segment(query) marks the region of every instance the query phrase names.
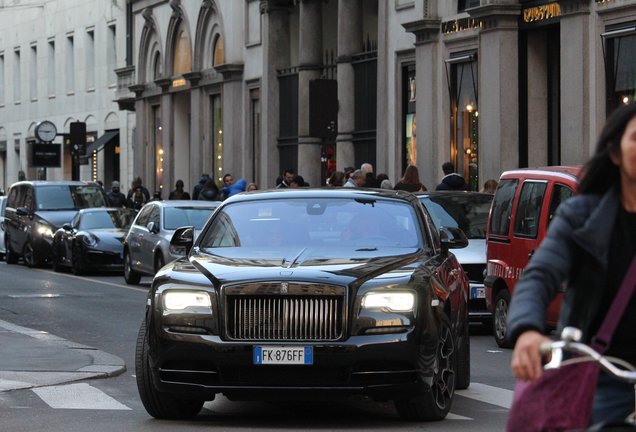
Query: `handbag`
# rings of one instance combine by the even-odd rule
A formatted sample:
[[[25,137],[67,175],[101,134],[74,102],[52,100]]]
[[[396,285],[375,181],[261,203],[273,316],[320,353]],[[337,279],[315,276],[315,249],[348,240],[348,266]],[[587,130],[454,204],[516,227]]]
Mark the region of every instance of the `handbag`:
[[[600,368],[596,362],[578,362],[550,370],[545,370],[535,383],[517,380],[515,385],[512,405],[509,414],[506,430],[510,432],[553,432],[586,428],[590,424],[592,406],[597,384]],[[636,256],[632,261],[606,316],[591,344],[592,348],[602,354],[608,346],[636,286]]]

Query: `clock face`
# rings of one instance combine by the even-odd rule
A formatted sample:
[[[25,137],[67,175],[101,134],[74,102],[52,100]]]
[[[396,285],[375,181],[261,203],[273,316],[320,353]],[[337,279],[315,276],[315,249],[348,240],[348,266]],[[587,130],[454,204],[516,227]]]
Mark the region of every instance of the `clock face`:
[[[37,136],[41,141],[48,142],[52,142],[55,138],[57,133],[57,129],[53,123],[49,121],[44,121],[39,123],[36,127],[35,132]]]

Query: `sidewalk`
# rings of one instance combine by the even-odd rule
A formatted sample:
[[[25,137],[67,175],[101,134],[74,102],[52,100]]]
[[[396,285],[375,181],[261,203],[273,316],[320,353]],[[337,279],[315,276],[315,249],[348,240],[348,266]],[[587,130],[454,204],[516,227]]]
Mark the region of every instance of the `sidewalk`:
[[[122,359],[91,347],[75,343],[48,333],[19,326],[0,320],[0,392],[59,384],[92,378],[98,378],[115,376],[122,373],[127,369]]]

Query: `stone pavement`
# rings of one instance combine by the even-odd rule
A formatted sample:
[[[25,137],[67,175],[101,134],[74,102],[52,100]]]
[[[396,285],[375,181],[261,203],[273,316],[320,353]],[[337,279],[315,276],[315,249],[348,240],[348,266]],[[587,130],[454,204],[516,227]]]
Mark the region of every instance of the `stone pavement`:
[[[88,346],[75,343],[45,332],[19,326],[0,320],[0,392],[44,386],[54,385],[93,378],[99,378],[115,376],[124,372],[126,368],[124,361],[120,358]]]

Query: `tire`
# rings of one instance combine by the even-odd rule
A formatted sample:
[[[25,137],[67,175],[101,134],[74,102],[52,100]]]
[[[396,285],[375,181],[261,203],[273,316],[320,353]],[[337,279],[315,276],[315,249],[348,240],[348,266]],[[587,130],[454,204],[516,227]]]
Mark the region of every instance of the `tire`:
[[[52,258],[52,267],[55,273],[56,272],[62,272],[63,270],[62,264],[61,264],[59,252],[60,246],[54,244]]]
[[[7,264],[17,264],[18,262],[19,257],[13,250],[10,245],[10,241],[8,236],[5,236],[5,240],[6,256],[5,256]]]
[[[459,342],[458,343],[457,354],[457,366],[456,389],[460,390],[467,389],[470,384],[471,373],[470,368],[470,348],[469,325],[467,320]]]
[[[495,303],[492,322],[493,324],[493,333],[495,340],[499,347],[504,348],[510,348],[511,346],[507,338],[507,315],[510,302],[510,295],[507,289],[500,289],[495,298]]]
[[[163,255],[160,250],[155,254],[154,265],[154,270],[155,274],[165,265],[165,261]]]
[[[132,261],[129,252],[126,250],[124,253],[124,276],[126,283],[131,285],[138,284],[141,278],[141,274],[136,271],[132,269]]]
[[[191,418],[197,415],[203,407],[204,400],[192,400],[180,398],[170,393],[159,392],[154,386],[152,379],[148,353],[147,332],[145,320],[141,325],[136,343],[135,362],[136,381],[140,397],[147,412],[153,417],[159,419],[169,419],[174,420]]]
[[[456,347],[448,317],[444,316],[440,323],[438,345],[432,385],[429,391],[424,394],[402,399],[394,400],[394,404],[399,415],[402,419],[410,421],[438,421],[444,419],[450,410],[454,395],[456,379]]]
[[[23,254],[23,258],[26,265],[31,268],[38,267],[40,264],[40,262],[36,260],[35,253],[31,241],[26,241],[28,242],[24,245]]]
[[[83,261],[81,252],[78,246],[74,243],[72,247],[71,260],[71,270],[73,274],[78,276],[81,275],[85,272],[85,267]]]

